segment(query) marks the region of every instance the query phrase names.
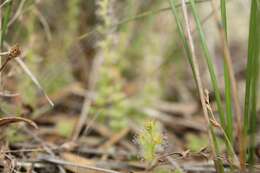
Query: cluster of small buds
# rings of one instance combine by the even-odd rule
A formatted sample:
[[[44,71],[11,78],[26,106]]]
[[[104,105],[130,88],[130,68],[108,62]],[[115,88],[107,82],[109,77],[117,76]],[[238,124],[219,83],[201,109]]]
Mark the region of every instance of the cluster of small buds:
[[[163,153],[165,151],[166,147],[164,144],[165,144],[165,140],[164,135],[160,126],[155,120],[149,120],[151,121],[147,121],[144,125],[144,128],[141,130],[136,139],[137,143],[138,142],[143,160],[147,161],[151,163],[152,162],[155,160],[159,153]]]

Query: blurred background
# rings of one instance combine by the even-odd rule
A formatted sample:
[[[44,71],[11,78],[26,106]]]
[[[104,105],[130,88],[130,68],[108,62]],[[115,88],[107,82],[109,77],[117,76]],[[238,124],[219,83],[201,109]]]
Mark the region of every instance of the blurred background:
[[[4,41],[10,45],[19,44],[22,51],[21,58],[37,79],[46,93],[54,103],[54,107],[50,106],[43,94],[15,61],[11,61],[1,73],[1,98],[0,106],[2,115],[22,115],[33,120],[39,125],[40,129],[37,133],[49,143],[61,144],[72,139],[81,139],[81,145],[86,145],[90,147],[99,146],[105,141],[109,139],[98,125],[103,126],[113,134],[127,130],[123,136],[130,146],[124,150],[139,151],[130,145],[135,145],[134,137],[147,119],[156,119],[162,129],[165,142],[162,150],[173,151],[182,151],[188,149],[197,151],[206,146],[208,141],[203,124],[204,120],[197,90],[182,44],[177,32],[174,18],[168,0],[39,0],[12,0],[1,7],[1,15],[6,14],[6,10],[10,11],[6,36]],[[248,0],[231,0],[227,2],[228,15],[228,40],[236,78],[238,83],[241,104],[243,103],[245,83],[245,73],[250,5]],[[212,9],[209,0],[201,0],[197,3],[207,42],[215,64],[222,95],[224,98],[224,89],[223,66],[220,41],[218,31],[212,13]],[[213,111],[215,111],[215,100],[208,72],[201,51],[200,44],[195,44],[196,53],[200,66],[201,77],[205,88],[209,91]],[[3,136],[16,148],[28,141],[28,135],[19,132],[20,126],[11,126]],[[193,32],[194,42],[199,43],[197,33]],[[2,52],[7,51],[6,47],[2,46]],[[195,29],[195,23],[191,20],[191,25]],[[219,117],[216,111],[214,116]],[[118,146],[110,146],[111,149]],[[4,56],[2,62],[6,61]],[[102,138],[96,134],[101,134]],[[124,149],[126,144],[122,144]]]

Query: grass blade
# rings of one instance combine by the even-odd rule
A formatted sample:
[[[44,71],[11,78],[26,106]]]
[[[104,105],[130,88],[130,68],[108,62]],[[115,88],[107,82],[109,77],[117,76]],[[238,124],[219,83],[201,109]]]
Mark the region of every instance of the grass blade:
[[[54,104],[48,96],[46,92],[45,92],[43,88],[37,79],[29,69],[26,65],[21,59],[22,58],[18,57],[15,59],[17,63],[21,66],[25,73],[29,76],[32,81],[37,87],[41,93],[46,99],[51,106],[52,106],[53,108]]]
[[[182,25],[180,18],[178,15],[175,5],[175,1],[173,0],[169,0],[176,23],[178,32],[184,45],[185,50],[187,54],[189,62],[191,66],[193,74],[199,93],[202,106],[204,115],[208,125],[208,132],[210,140],[211,146],[214,156],[215,166],[218,172],[224,173],[224,169],[222,161],[219,158],[219,148],[216,136],[209,120],[208,112],[206,107],[206,103],[204,98],[202,82],[201,82],[197,60],[196,60],[194,47],[188,20],[185,2],[183,1],[182,0],[182,5],[186,24],[186,28],[188,37],[186,40],[185,36],[185,32]]]
[[[3,49],[3,45],[4,47],[3,43],[4,43],[8,28],[8,24],[10,17],[11,13],[12,1],[10,1],[6,3],[5,6],[6,6],[3,10],[3,14],[1,15],[3,15],[1,19],[1,23],[0,38],[1,49]]]
[[[214,67],[211,56],[210,56],[204,33],[202,29],[196,6],[194,0],[190,0],[192,12],[195,19],[196,24],[200,39],[203,52],[208,66],[209,74],[210,72],[211,81],[216,97],[218,112],[219,112],[221,125],[225,132],[224,134],[228,134],[229,140],[225,141],[228,154],[230,159],[234,161],[233,148],[229,141],[233,141],[232,133],[233,129],[233,121],[231,105],[231,98],[233,98],[235,110],[237,117],[239,135],[239,139],[242,139],[241,130],[241,112],[237,93],[236,82],[234,76],[233,68],[227,43],[226,32],[223,28],[219,27],[219,32],[222,40],[225,69],[225,80],[226,96],[227,100],[226,105],[228,114],[225,119],[220,96],[220,93]],[[221,19],[218,18],[216,5],[215,1],[211,1],[216,20],[221,27]],[[225,8],[222,12],[222,15],[226,15]],[[224,20],[226,26],[226,16],[223,16]],[[224,9],[225,7],[223,4],[222,6]],[[239,147],[243,149],[242,145]],[[242,141],[244,140],[239,140]]]
[[[251,2],[251,6],[250,23],[249,29],[248,52],[248,59],[246,71],[246,93],[245,98],[244,121],[244,133],[245,135],[249,134],[248,159],[251,169],[252,169],[255,162],[255,152],[254,154],[255,146],[256,121],[256,111],[257,91],[257,87],[259,72],[260,45],[260,20],[259,22],[260,14],[260,4],[259,0],[252,0]]]
[[[231,84],[230,79],[228,73],[228,68],[226,63],[224,63],[224,71],[225,89],[225,94],[226,112],[226,120],[227,128],[226,132],[229,139],[233,146],[233,120],[232,109],[232,105],[231,100],[232,102],[231,88]],[[220,1],[221,13],[221,17],[223,28],[225,32],[226,41],[228,40],[227,27],[227,23],[226,4],[226,0],[222,0]]]
[[[231,88],[231,84],[230,79],[228,73],[227,64],[224,63],[224,73],[225,89],[225,94],[226,118],[226,126],[227,124],[226,131],[227,135],[232,144],[233,144],[234,139],[233,134],[233,122],[232,105],[232,101]]]
[[[12,1],[9,1],[5,3],[5,8],[1,9],[0,8],[0,13],[3,13],[1,14],[0,15],[1,15],[0,28],[0,49],[2,53],[3,51],[4,46],[3,43],[4,43],[8,28],[8,24],[10,17],[11,13]],[[1,75],[2,77],[1,71],[0,74],[0,89],[2,86],[2,79]],[[2,58],[0,58],[0,66],[2,66]]]
[[[202,47],[205,59],[206,59],[207,64],[211,79],[211,84],[212,82],[214,92],[215,94],[220,120],[221,125],[226,129],[226,124],[225,120],[223,107],[221,101],[221,97],[217,79],[213,63],[212,58],[210,55],[208,47],[206,41],[205,36],[203,32],[200,20],[198,14],[196,6],[194,0],[190,0],[192,12],[195,19],[197,29]]]
[[[221,17],[223,26],[225,33],[226,38],[228,38],[227,31],[227,17],[226,10],[227,12],[226,7],[226,0],[221,0],[220,3],[221,13]]]
[[[170,11],[171,9],[170,5],[169,7],[166,7],[158,9],[147,11],[140,13],[134,16],[123,19],[117,23],[109,27],[114,28],[120,28],[120,26],[121,26],[130,22],[131,22],[151,16],[156,15],[163,12]],[[82,34],[77,37],[77,40],[81,40],[86,38],[93,34],[97,33],[99,29],[95,28],[91,30]],[[197,5],[198,4],[200,3],[204,3],[211,0],[196,0]],[[178,8],[182,5],[179,3],[174,5],[176,6],[174,7]],[[188,4],[189,4],[189,2],[185,2]]]

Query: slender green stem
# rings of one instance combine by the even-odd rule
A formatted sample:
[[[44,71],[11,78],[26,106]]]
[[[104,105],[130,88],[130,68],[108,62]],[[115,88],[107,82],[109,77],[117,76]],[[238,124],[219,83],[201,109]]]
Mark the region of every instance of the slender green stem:
[[[166,11],[170,11],[171,9],[171,7],[166,7],[158,9],[157,9],[143,12],[134,16],[124,19],[123,19],[117,23],[112,25],[113,26],[109,26],[113,28],[114,27],[119,27],[127,23],[141,19],[142,19],[146,17],[158,14]],[[79,36],[78,35],[78,40],[82,40],[82,39],[86,38],[92,34],[96,33],[97,31],[97,30],[95,27],[94,29]],[[202,3],[206,2],[211,0],[196,0],[196,3]],[[181,4],[180,3],[175,5],[178,9],[179,8]],[[189,2],[186,3],[189,4]]]
[[[221,13],[221,17],[223,26],[225,33],[226,38],[228,38],[227,29],[227,17],[226,10],[227,12],[226,7],[226,0],[222,0],[220,1],[221,5],[220,3]]]
[[[226,125],[227,125],[226,129],[227,135],[232,144],[234,139],[233,134],[234,129],[233,128],[233,122],[232,105],[232,101],[231,88],[231,84],[228,73],[227,64],[224,63],[224,73],[225,89],[225,95],[226,111]]]
[[[229,161],[233,164],[229,165],[231,166],[231,172],[234,172],[234,164],[236,168],[237,167],[239,166],[239,161],[237,157],[233,148],[233,146],[231,142],[228,137],[228,136],[222,126],[219,127],[223,133],[225,142],[226,144],[227,149],[230,161],[229,159]],[[208,110],[210,117],[213,121],[217,121],[215,119],[215,117],[211,108],[209,104],[208,105]]]
[[[203,32],[200,20],[198,14],[196,6],[194,0],[190,0],[192,12],[195,19],[197,30],[199,32],[199,36],[205,59],[206,59],[207,64],[211,79],[211,82],[213,86],[213,91],[214,89],[217,105],[217,106],[220,118],[220,122],[223,128],[224,127],[225,129],[226,125],[223,107],[221,101],[221,96],[215,71],[212,58],[210,55],[208,47],[206,41],[205,36]]]
[[[7,2],[1,11],[2,14],[0,14],[1,18],[0,20],[1,20],[0,38],[0,51],[2,52],[4,48],[4,44],[3,44],[5,40],[8,29],[8,22],[10,18],[11,13],[12,1],[8,1],[10,2]],[[1,71],[0,74],[0,89],[2,86],[2,79],[1,75],[2,77]],[[2,58],[0,58],[0,66],[2,66]]]
[[[248,59],[246,71],[246,93],[245,98],[244,121],[244,135],[250,134],[249,135],[248,157],[248,161],[250,165],[251,171],[252,172],[253,172],[253,168],[255,161],[255,152],[254,154],[255,146],[256,121],[256,113],[257,91],[257,87],[259,72],[260,47],[260,20],[259,22],[260,14],[260,1],[258,0],[252,0],[251,2],[251,6],[250,23],[249,29],[248,52]]]
[[[230,84],[227,86],[230,91],[232,91],[232,100],[234,104],[234,111],[236,115],[237,123],[237,128],[239,144],[240,166],[242,171],[244,171],[245,167],[245,157],[242,151],[245,149],[243,144],[244,138],[242,131],[242,121],[241,119],[242,115],[238,92],[237,85],[235,77],[235,74],[233,70],[233,66],[230,53],[228,46],[227,40],[224,28],[221,24],[222,23],[220,18],[217,12],[217,4],[216,0],[212,0],[211,2],[214,13],[214,15],[218,28],[219,33],[221,40],[222,44],[221,42],[223,52],[223,56],[224,64],[226,65],[226,69],[225,69],[227,73],[226,80],[230,80]],[[230,99],[230,98],[231,97],[227,98]]]
[[[3,45],[7,32],[8,26],[8,22],[10,18],[11,13],[12,1],[11,1],[9,2],[8,2],[3,10],[3,12],[1,20],[1,24],[0,37],[0,41],[1,49],[3,49]]]
[[[207,110],[203,92],[203,88],[198,68],[198,64],[195,57],[195,52],[192,39],[190,29],[189,31],[189,26],[188,22],[187,15],[185,15],[185,11],[186,9],[184,3],[182,3],[184,7],[184,14],[188,38],[185,37],[185,32],[182,25],[181,21],[176,9],[174,0],[169,0],[171,5],[173,14],[177,25],[177,29],[183,43],[192,70],[194,79],[199,93],[202,106],[204,115],[208,125],[208,130],[211,147],[214,155],[214,158],[215,166],[218,172],[223,173],[224,173],[224,169],[222,161],[219,156],[219,147],[216,136],[213,129],[211,124],[210,124]]]
[[[225,94],[226,112],[226,118],[227,128],[226,133],[227,131],[227,135],[233,146],[233,120],[232,109],[232,105],[231,100],[232,102],[231,88],[231,84],[230,79],[228,73],[228,68],[226,63],[224,63],[224,71],[225,89]],[[226,0],[222,0],[220,1],[221,13],[221,17],[223,28],[225,32],[226,41],[228,41],[227,27],[227,23],[226,6]]]

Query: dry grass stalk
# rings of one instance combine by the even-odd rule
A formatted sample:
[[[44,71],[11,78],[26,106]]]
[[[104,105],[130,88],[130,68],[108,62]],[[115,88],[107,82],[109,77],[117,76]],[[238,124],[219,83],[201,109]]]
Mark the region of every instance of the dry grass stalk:
[[[217,24],[220,37],[221,41],[222,41],[223,57],[224,62],[227,66],[228,73],[231,84],[231,89],[234,106],[237,122],[237,130],[239,143],[240,157],[240,165],[242,170],[245,170],[245,162],[244,157],[245,159],[244,152],[245,149],[242,128],[242,113],[240,105],[239,97],[238,92],[237,85],[235,77],[234,70],[229,49],[228,46],[227,40],[225,37],[225,33],[220,17],[217,13],[217,5],[215,0],[212,0],[211,3],[214,14],[214,18]]]

